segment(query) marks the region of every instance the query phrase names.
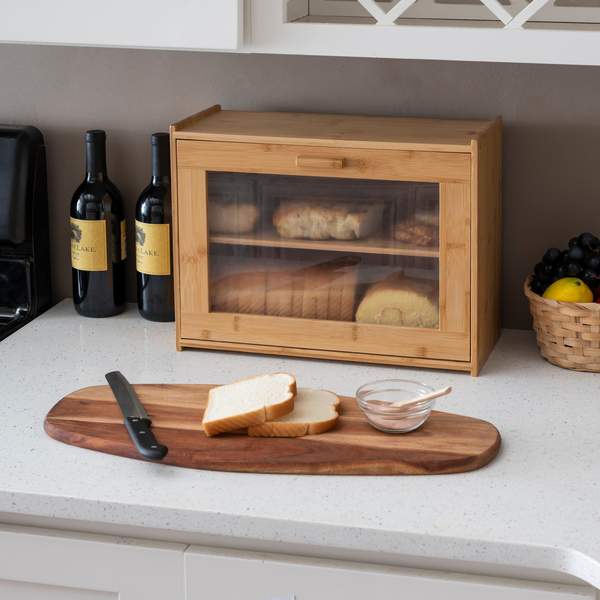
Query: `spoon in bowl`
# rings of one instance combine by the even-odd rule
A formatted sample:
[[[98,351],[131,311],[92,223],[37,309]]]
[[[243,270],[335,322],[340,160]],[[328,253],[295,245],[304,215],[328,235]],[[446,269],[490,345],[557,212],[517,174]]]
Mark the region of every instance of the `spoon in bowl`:
[[[392,403],[378,400],[369,400],[368,403],[380,406],[384,406],[386,408],[400,408],[404,409],[411,408],[423,402],[435,399],[449,394],[452,390],[452,386],[447,386],[447,387],[436,390],[422,396],[417,399],[413,400],[393,402]]]

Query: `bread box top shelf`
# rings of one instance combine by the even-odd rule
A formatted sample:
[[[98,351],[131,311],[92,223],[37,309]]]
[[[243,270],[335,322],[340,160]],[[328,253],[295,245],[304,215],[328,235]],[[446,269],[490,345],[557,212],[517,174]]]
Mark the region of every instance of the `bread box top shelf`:
[[[361,116],[325,114],[270,112],[253,112],[222,110],[218,104],[174,124],[171,128],[172,135],[178,139],[196,139],[208,141],[224,141],[342,147],[457,152],[471,152],[473,142],[494,125],[494,121],[464,120],[447,120],[395,117]]]

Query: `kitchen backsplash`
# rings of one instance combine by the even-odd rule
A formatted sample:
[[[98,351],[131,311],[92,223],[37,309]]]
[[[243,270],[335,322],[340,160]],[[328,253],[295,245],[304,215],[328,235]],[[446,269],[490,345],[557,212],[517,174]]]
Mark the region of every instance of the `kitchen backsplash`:
[[[68,219],[70,197],[83,169],[82,135],[85,129],[102,128],[109,132],[109,174],[123,192],[128,220],[133,221],[135,202],[149,175],[149,133],[164,130],[169,123],[204,106],[219,102],[230,108],[465,118],[489,118],[501,115],[504,121],[504,326],[528,328],[528,307],[521,293],[522,282],[539,255],[547,246],[562,245],[573,231],[600,231],[600,68],[310,57],[216,54],[131,50],[0,45],[0,76],[2,83],[0,122],[34,124],[44,132],[48,148],[51,242],[55,299],[71,295]],[[134,260],[129,262],[128,299],[135,300]]]

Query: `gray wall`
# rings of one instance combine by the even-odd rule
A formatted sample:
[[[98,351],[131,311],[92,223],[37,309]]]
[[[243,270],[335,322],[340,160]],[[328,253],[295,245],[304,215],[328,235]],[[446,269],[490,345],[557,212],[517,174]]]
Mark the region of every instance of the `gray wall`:
[[[53,276],[56,299],[70,295],[68,208],[71,194],[83,175],[82,132],[89,128],[106,128],[109,134],[109,173],[125,195],[129,217],[133,216],[134,201],[148,178],[149,147],[147,138],[152,131],[166,129],[169,123],[216,102],[232,108],[353,113],[461,118],[486,118],[501,115],[505,122],[504,178],[504,326],[528,328],[529,318],[521,290],[522,279],[548,245],[564,245],[571,235],[587,229],[600,233],[600,72],[599,68],[525,65],[191,53],[128,50],[18,46],[0,46],[0,122],[34,124],[44,131],[48,148]],[[130,294],[134,295],[132,264]]]

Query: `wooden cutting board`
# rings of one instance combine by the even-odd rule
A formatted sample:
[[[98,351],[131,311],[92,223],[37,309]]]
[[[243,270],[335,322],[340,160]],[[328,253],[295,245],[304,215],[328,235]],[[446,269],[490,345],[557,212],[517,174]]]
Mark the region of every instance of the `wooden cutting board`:
[[[500,447],[500,434],[491,423],[469,417],[434,411],[428,421],[419,430],[406,434],[385,434],[369,426],[353,398],[342,398],[341,416],[335,429],[324,434],[299,438],[252,438],[237,433],[207,438],[201,428],[201,420],[211,385],[134,385],[135,390],[153,421],[153,429],[158,440],[170,449],[162,463],[197,469],[260,473],[355,475],[405,475],[454,473],[475,470],[485,465],[495,457]],[[45,430],[52,438],[68,444],[121,456],[141,459],[127,434],[119,408],[108,385],[81,389],[70,394],[58,402],[45,418]]]

